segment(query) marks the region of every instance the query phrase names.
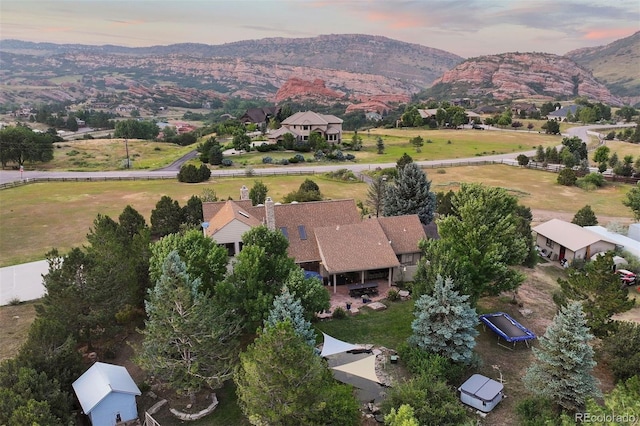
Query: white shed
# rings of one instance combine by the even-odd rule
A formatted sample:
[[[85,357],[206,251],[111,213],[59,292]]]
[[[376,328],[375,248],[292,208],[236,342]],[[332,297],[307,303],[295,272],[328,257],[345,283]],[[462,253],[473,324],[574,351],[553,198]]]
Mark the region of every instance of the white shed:
[[[460,400],[464,403],[477,409],[483,412],[490,412],[503,398],[503,385],[500,383],[480,374],[474,374],[457,389],[460,391]]]
[[[124,422],[138,418],[137,406],[135,397],[142,394],[125,367],[97,362],[72,384],[73,388],[85,414],[89,417],[93,426],[114,426],[120,422]]]

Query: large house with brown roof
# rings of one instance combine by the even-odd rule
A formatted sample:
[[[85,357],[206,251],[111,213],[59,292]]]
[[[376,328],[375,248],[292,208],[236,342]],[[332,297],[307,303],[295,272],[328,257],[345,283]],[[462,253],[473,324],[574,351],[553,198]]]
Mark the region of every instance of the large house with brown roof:
[[[312,111],[305,111],[296,113],[282,121],[280,128],[269,133],[268,138],[270,143],[276,143],[283,138],[285,134],[290,133],[299,141],[307,141],[312,133],[319,133],[328,143],[340,143],[342,139],[342,126],[343,120],[335,116],[316,113]]]
[[[275,203],[268,197],[264,205],[253,206],[248,197],[248,188],[242,187],[240,200],[203,203],[204,225],[205,234],[227,248],[229,255],[234,257],[242,248],[242,235],[254,226],[265,225],[269,228],[280,230],[289,241],[288,253],[302,269],[319,273],[328,284],[332,284],[335,292],[337,284],[362,282],[383,279],[389,283],[412,279],[420,258],[419,241],[427,237],[417,215],[362,219],[353,199],[283,204]]]

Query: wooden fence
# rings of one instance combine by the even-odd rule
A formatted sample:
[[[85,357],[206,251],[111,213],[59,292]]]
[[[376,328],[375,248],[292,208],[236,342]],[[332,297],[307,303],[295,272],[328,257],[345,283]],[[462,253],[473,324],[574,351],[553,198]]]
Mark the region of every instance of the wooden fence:
[[[161,426],[152,416],[152,415],[147,412],[145,412],[145,415],[144,426]]]

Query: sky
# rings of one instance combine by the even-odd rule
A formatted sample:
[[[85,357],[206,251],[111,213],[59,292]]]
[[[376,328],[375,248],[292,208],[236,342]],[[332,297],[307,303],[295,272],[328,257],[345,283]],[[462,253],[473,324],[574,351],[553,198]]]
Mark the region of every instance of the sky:
[[[577,48],[604,45],[640,30],[640,0],[632,0],[367,0],[127,0],[0,0],[0,40],[12,39],[39,42],[91,44],[96,45],[110,44],[133,47],[190,42],[212,44],[271,37],[301,38],[327,34],[371,34],[445,50],[466,57],[470,57],[514,51],[526,52],[531,51],[562,54]]]

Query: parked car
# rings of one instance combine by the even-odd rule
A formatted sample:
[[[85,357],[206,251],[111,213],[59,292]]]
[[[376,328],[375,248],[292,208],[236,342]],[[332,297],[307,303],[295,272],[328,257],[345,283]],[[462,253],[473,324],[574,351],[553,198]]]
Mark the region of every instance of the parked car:
[[[637,281],[637,275],[634,273],[628,270],[624,269],[617,269],[616,272],[619,275],[621,280],[623,284],[629,286],[634,285]]]
[[[480,130],[484,130],[484,129],[481,125],[477,124],[473,124],[472,127],[473,129]]]

